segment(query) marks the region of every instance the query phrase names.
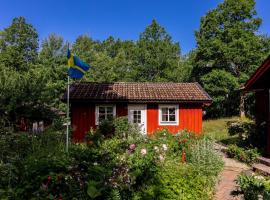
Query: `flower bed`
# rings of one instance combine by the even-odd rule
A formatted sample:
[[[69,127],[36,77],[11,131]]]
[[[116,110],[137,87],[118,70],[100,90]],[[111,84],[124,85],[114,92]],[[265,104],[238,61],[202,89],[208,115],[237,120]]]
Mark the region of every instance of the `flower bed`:
[[[64,153],[64,144],[60,137],[55,138],[56,133],[47,133],[43,136],[31,139],[27,144],[27,153],[13,162],[6,159],[0,165],[0,189],[0,196],[13,199],[180,199],[208,199],[212,196],[217,176],[223,165],[222,161],[212,148],[212,141],[194,135],[184,131],[174,135],[165,130],[160,131],[149,137],[144,137],[133,127],[128,124],[126,119],[117,119],[113,128],[115,132],[113,137],[110,133],[105,137],[100,130],[89,132],[86,143],[72,145],[69,154]]]
[[[229,145],[227,150],[227,154],[230,158],[234,158],[242,162],[244,162],[248,164],[252,164],[252,163],[256,162],[260,154],[258,152],[256,148],[251,148],[247,149],[239,147],[235,145]]]

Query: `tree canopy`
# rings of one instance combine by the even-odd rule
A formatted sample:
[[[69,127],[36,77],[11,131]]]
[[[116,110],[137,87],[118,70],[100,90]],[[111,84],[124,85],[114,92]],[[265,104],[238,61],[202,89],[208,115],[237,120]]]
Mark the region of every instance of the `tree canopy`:
[[[241,0],[237,1],[231,0],[224,0],[224,2],[220,4],[215,8],[209,11],[206,15],[201,18],[201,22],[199,30],[195,32],[197,44],[196,53],[193,62],[194,69],[193,67],[192,78],[202,83],[205,87],[208,83],[204,77],[213,77],[217,70],[223,70],[236,78],[238,85],[232,92],[239,92],[239,85],[243,84],[256,69],[270,52],[270,41],[268,37],[257,33],[262,21],[257,15],[255,8],[255,0]],[[221,110],[218,103],[211,108],[213,114]],[[216,101],[219,97],[210,90],[206,90]],[[237,114],[238,103],[234,103],[235,108],[230,114]],[[230,99],[224,99],[220,103],[223,104]],[[220,113],[221,117],[227,113],[224,109],[224,113]],[[231,81],[231,79],[223,79],[223,81]],[[216,85],[214,81],[212,85]],[[225,96],[225,89],[223,92]],[[236,96],[239,97],[240,93]]]
[[[195,32],[197,47],[185,55],[181,54],[180,44],[174,41],[166,29],[154,19],[138,37],[137,41],[117,39],[111,36],[102,41],[93,39],[88,35],[79,35],[74,43],[70,45],[71,51],[92,66],[82,81],[108,82],[122,81],[159,82],[172,82],[195,81],[200,82],[213,99],[213,104],[208,111],[209,116],[215,117],[236,114],[239,106],[237,102],[240,96],[239,89],[241,84],[243,84],[270,52],[270,39],[265,35],[261,35],[257,32],[262,22],[257,16],[254,0],[226,0],[201,18],[200,28]],[[39,48],[38,32],[23,16],[12,19],[11,25],[0,31],[0,118],[5,118],[15,121],[21,116],[38,116],[42,117],[42,112],[46,117],[49,110],[54,109],[63,109],[64,107],[60,99],[66,87],[67,73],[67,63],[66,52],[68,42],[62,37],[54,33],[41,41],[41,47]]]

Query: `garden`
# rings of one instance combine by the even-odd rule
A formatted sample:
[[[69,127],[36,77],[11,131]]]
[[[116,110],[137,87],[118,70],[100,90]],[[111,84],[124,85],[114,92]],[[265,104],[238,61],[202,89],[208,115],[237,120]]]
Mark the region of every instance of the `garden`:
[[[265,124],[256,125],[253,120],[246,118],[233,117],[231,118],[223,118],[212,120],[208,120],[204,121],[204,135],[223,145],[227,146],[226,153],[228,158],[232,158],[241,162],[245,163],[250,166],[258,161],[258,156],[264,155],[265,149],[264,150],[265,145],[264,143],[266,140],[263,131]],[[269,177],[259,173],[249,172],[242,172],[235,181],[237,185],[236,190],[232,192],[237,195],[242,194],[245,200],[270,199],[270,181]]]
[[[38,135],[23,133],[14,133],[8,129],[1,130],[0,147],[0,193],[1,199],[129,199],[212,199],[218,175],[224,166],[221,159],[213,149],[213,141],[202,136],[197,136],[185,131],[180,132],[174,136],[166,130],[161,130],[148,138],[138,133],[137,128],[129,124],[127,118],[117,118],[112,122],[104,121],[96,131],[90,130],[84,143],[71,144],[68,154],[64,150],[64,132],[52,125],[45,133]]]
[[[262,130],[263,130],[263,125],[256,125],[254,121],[248,118],[230,117],[232,118],[222,118],[214,120],[206,120],[203,124],[204,135],[223,145],[227,146],[227,155],[230,157],[250,165],[256,162],[260,155],[264,155],[265,149],[264,150],[265,144],[265,135]]]

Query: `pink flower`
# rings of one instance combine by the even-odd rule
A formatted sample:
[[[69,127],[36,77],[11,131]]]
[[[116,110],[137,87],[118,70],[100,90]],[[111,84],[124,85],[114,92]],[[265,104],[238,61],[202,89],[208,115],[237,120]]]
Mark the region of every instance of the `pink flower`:
[[[134,150],[136,147],[136,145],[134,144],[130,144],[129,147],[130,150]]]
[[[141,148],[141,153],[142,155],[146,155],[147,153],[147,151],[144,147],[142,150]]]

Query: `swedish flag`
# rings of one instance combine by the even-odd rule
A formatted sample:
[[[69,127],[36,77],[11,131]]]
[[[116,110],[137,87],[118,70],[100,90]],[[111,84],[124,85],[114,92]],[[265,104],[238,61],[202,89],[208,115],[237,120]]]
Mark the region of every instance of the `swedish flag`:
[[[89,70],[90,66],[86,63],[80,60],[78,57],[71,54],[70,50],[69,49],[67,50],[68,66],[70,67],[68,71],[68,74],[71,78],[78,79],[82,78],[87,71]]]

